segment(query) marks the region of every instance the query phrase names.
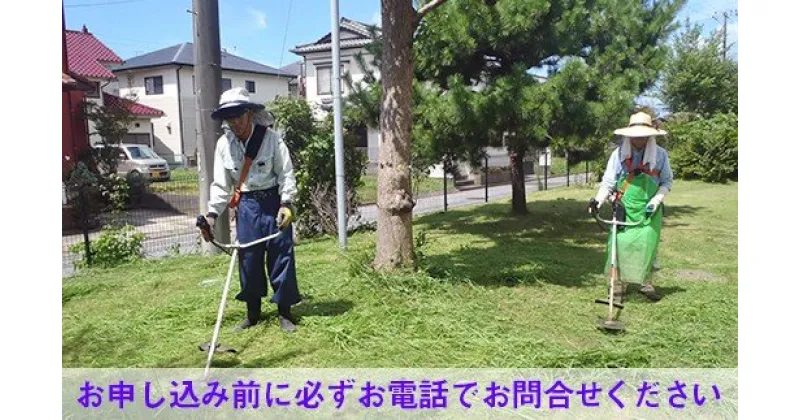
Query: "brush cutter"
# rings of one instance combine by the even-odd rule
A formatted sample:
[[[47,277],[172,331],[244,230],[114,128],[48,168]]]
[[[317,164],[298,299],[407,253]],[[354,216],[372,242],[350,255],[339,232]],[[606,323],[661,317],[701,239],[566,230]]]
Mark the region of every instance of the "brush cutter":
[[[597,322],[597,328],[609,331],[624,331],[624,324],[618,319],[624,306],[621,301],[615,303],[614,298],[615,293],[614,286],[619,278],[618,260],[617,251],[617,234],[619,227],[634,226],[641,224],[643,220],[636,222],[624,222],[625,218],[624,207],[616,200],[612,206],[612,220],[601,219],[599,215],[598,202],[592,198],[589,205],[592,214],[597,222],[604,230],[608,231],[610,225],[611,237],[611,261],[609,273],[608,295],[608,299],[596,299],[595,303],[606,305],[608,306],[608,311],[605,318],[599,318]],[[618,309],[615,316],[614,308]]]
[[[207,221],[203,216],[198,216],[196,226],[200,228],[204,236],[213,244],[231,256],[230,264],[219,307],[214,331],[210,343],[204,343],[199,345],[200,350],[208,353],[207,361],[204,373],[204,377],[208,376],[209,371],[212,359],[214,353],[237,353],[235,349],[217,343],[228,292],[239,250],[260,244],[279,237],[283,232],[279,230],[275,233],[254,241],[242,244],[237,241],[232,244],[222,244],[214,239],[210,226]]]

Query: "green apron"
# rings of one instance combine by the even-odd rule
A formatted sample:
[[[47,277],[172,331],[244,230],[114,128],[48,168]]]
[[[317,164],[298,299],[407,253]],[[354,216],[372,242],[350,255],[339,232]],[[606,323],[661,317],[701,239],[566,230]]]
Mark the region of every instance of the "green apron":
[[[617,191],[624,191],[621,201],[626,210],[626,222],[637,222],[644,219],[642,224],[635,226],[618,227],[617,236],[617,255],[620,279],[626,282],[643,283],[650,271],[658,249],[662,224],[663,206],[659,205],[655,213],[649,218],[645,217],[647,204],[657,193],[659,186],[654,178],[644,173],[640,173],[632,179],[626,190],[624,186],[628,181],[627,177],[621,178],[617,184]],[[611,246],[612,236],[610,232],[607,244],[606,266],[605,270],[608,275],[611,263]]]

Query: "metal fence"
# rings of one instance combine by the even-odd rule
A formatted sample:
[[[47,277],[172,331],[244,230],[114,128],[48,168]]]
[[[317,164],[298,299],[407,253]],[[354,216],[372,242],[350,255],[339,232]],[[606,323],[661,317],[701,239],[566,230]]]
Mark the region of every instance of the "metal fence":
[[[172,169],[168,180],[151,181],[131,190],[124,208],[115,211],[102,190],[95,185],[90,186],[81,191],[65,190],[62,211],[62,276],[69,276],[75,272],[77,263],[88,242],[100,237],[103,227],[111,224],[122,225],[128,224],[144,235],[143,248],[144,256],[148,258],[199,252],[201,239],[195,224],[196,217],[200,212],[198,201],[198,173],[196,168]],[[510,175],[506,167],[489,165],[474,170],[471,175],[455,179],[427,179],[428,189],[422,193],[415,187],[415,215],[445,210],[451,207],[477,203],[510,196]],[[525,163],[526,188],[529,192],[591,181],[593,168],[582,163],[568,168],[558,157],[552,160],[546,172],[538,153],[531,153]],[[366,200],[359,209],[358,223],[370,223],[376,220],[376,209],[373,201]],[[430,189],[432,184],[441,185],[439,189]],[[564,178],[568,169],[570,173],[569,178]]]

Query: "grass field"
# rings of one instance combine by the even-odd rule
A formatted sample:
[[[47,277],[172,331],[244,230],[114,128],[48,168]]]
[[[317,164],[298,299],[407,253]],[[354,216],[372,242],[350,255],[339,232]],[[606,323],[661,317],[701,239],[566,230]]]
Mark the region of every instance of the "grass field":
[[[239,350],[238,356],[215,356],[215,366],[232,367],[736,367],[738,355],[737,184],[719,185],[677,181],[669,196],[660,254],[661,270],[654,279],[664,299],[653,304],[632,290],[622,316],[628,327],[623,335],[606,335],[593,326],[605,308],[592,302],[606,293],[606,280],[601,272],[604,260],[604,234],[584,210],[594,191],[580,188],[564,188],[529,195],[530,216],[512,217],[508,200],[421,217],[413,224],[422,268],[419,272],[386,276],[364,269],[374,247],[374,232],[353,234],[346,256],[339,251],[335,238],[304,241],[296,246],[298,278],[304,301],[294,309],[300,320],[298,332],[290,336],[279,330],[275,308],[265,303],[265,322],[240,334],[230,331],[245,316],[244,304],[230,299],[224,320],[220,341]],[[143,261],[112,269],[88,271],[62,281],[62,363],[64,367],[203,367],[206,358],[196,345],[210,340],[229,258],[223,255],[214,257],[192,256]],[[234,278],[231,297],[238,291],[238,278]]]

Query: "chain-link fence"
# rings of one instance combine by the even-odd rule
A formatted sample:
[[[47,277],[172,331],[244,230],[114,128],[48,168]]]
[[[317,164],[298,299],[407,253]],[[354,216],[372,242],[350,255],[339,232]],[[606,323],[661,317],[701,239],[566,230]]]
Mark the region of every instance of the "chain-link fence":
[[[127,182],[129,189],[122,188],[118,191],[95,183],[79,188],[65,187],[62,209],[62,276],[68,276],[75,272],[77,264],[90,262],[91,252],[86,256],[87,244],[101,237],[106,226],[132,226],[133,230],[142,235],[141,245],[145,257],[158,257],[199,252],[201,239],[195,224],[196,217],[200,212],[198,201],[199,178],[197,168],[177,168],[157,179],[146,179],[142,182]],[[483,166],[459,171],[458,176],[445,178],[434,173],[427,178],[414,180],[413,192],[416,202],[413,214],[418,215],[511,196],[511,176],[507,156],[495,155],[485,160]],[[582,162],[567,166],[565,157],[544,156],[546,151],[533,151],[527,154],[523,168],[528,192],[586,183],[593,181],[594,165]],[[350,226],[360,223],[373,223],[377,217],[376,201],[377,174],[367,173],[362,178],[363,184],[358,192],[361,204],[356,224],[351,220]]]
[[[196,168],[180,168],[172,170],[161,179],[128,182],[127,191],[114,191],[98,184],[88,185],[81,188],[65,188],[62,206],[62,276],[74,272],[76,260],[83,259],[90,261],[85,255],[85,242],[94,240],[102,236],[104,226],[120,226],[129,225],[145,236],[142,245],[145,257],[153,257],[199,251],[199,236],[194,222],[199,211],[198,198],[198,173]],[[113,194],[121,196],[122,205],[115,205]]]

